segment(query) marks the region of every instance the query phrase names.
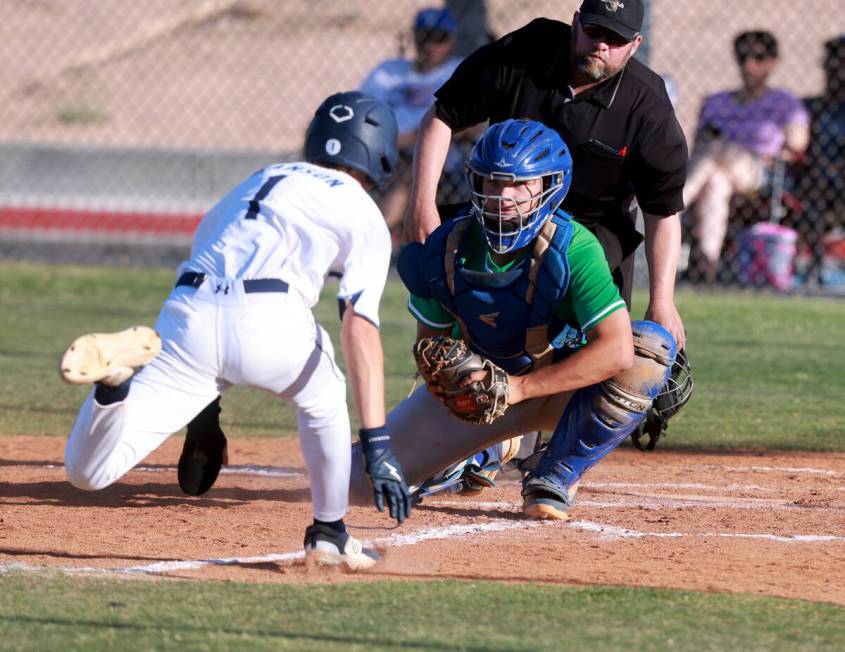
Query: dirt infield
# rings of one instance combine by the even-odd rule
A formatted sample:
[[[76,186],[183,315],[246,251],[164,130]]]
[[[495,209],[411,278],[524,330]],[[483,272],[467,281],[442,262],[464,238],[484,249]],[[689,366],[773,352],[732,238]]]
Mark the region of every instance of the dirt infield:
[[[101,492],[85,493],[66,483],[62,466],[63,439],[43,437],[0,437],[0,570],[45,568],[88,574],[107,572],[128,575],[287,583],[456,578],[552,583],[566,585],[619,585],[765,594],[845,605],[845,527],[845,454],[657,452],[648,455],[626,448],[616,451],[588,475],[569,523],[540,523],[523,520],[519,512],[519,484],[512,478],[474,498],[452,497],[426,500],[403,527],[396,527],[372,509],[353,508],[346,521],[354,533],[383,549],[386,561],[371,572],[354,575],[304,568],[300,536],[310,519],[309,492],[296,440],[248,439],[231,441],[231,466],[205,498],[184,497],[176,484],[175,465],[182,439],[174,438],[119,483]]]

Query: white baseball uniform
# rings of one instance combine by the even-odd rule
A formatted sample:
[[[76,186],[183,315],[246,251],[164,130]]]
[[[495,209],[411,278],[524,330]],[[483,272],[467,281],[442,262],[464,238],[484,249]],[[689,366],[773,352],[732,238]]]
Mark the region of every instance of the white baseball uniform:
[[[175,287],[163,306],[156,327],[162,339],[162,352],[134,376],[126,399],[103,406],[90,393],[79,413],[66,447],[65,462],[69,480],[80,488],[97,489],[113,483],[189,421],[229,386],[238,385],[264,389],[295,403],[301,444],[310,479],[315,518],[329,522],[342,518],[347,509],[350,467],[350,427],[344,378],[335,363],[331,340],[311,314],[328,275],[340,276],[339,300],[352,302],[355,312],[378,326],[378,309],[388,270],[391,248],[389,233],[378,207],[357,181],[344,172],[305,163],[271,165],[246,179],[207,213],[197,228],[189,261],[180,266]]]

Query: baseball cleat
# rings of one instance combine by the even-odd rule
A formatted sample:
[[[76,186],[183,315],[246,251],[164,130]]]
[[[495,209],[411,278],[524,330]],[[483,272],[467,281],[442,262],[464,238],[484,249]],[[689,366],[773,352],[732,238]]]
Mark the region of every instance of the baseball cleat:
[[[538,488],[526,490],[523,496],[523,512],[528,518],[546,520],[568,520],[570,511],[574,502],[578,487],[578,482],[568,489],[566,497],[562,497],[556,493]]]
[[[148,363],[161,351],[161,339],[156,331],[146,326],[135,326],[126,330],[113,333],[97,333],[80,336],[70,345],[61,358],[59,370],[61,377],[67,382],[73,384],[84,384],[97,383],[116,387],[132,377],[136,370]]]
[[[196,496],[206,493],[214,484],[222,466],[228,463],[227,448],[227,440],[220,427],[219,418],[220,410],[220,396],[198,414],[188,425],[182,453],[177,466],[177,474],[179,486],[186,494]]]
[[[362,543],[347,533],[339,533],[329,528],[316,525],[311,525],[306,529],[305,540],[306,563],[315,563],[319,565],[330,566],[344,565],[351,570],[361,570],[370,568],[380,561],[380,556],[373,550],[364,547]]]

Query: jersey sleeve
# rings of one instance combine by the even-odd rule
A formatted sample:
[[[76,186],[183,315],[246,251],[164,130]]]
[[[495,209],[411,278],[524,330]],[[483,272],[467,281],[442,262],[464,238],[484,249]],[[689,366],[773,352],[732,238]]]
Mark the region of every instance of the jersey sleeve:
[[[683,190],[686,179],[688,159],[688,149],[685,136],[674,112],[670,109],[659,112],[645,112],[644,120],[638,134],[636,145],[633,150],[636,154],[631,166],[633,183],[638,203],[644,212],[660,216],[669,216],[683,210]]]
[[[433,329],[439,330],[450,328],[455,324],[455,319],[439,302],[434,299],[427,299],[411,294],[408,301],[408,310],[419,322]]]
[[[386,281],[391,255],[391,242],[389,232],[380,212],[373,201],[365,193],[364,198],[368,203],[357,204],[357,215],[349,218],[350,228],[344,235],[347,239],[344,249],[345,257],[341,263],[340,282],[337,298],[343,307],[350,301],[356,314],[360,315],[378,327],[380,323],[379,318],[379,305]]]
[[[569,249],[570,277],[569,289],[565,300],[567,304],[566,311],[574,315],[582,331],[586,333],[607,316],[620,309],[626,309],[626,305],[614,282],[602,248],[598,240],[587,229],[579,228],[574,235]]]

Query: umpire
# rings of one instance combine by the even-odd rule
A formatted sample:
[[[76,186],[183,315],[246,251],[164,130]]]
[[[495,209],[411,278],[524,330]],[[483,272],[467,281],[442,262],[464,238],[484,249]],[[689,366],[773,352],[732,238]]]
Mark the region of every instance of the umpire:
[[[630,310],[634,252],[644,237],[634,228],[637,203],[644,213],[645,251],[649,269],[650,293],[645,318],[663,325],[674,337],[680,349],[685,345],[684,325],[674,303],[674,286],[681,239],[680,214],[688,157],[687,145],[661,77],[632,57],[644,39],[640,33],[644,14],[643,0],[585,0],[569,25],[542,17],[469,55],[436,94],[436,102],[422,120],[415,153],[411,199],[405,222],[406,239],[422,241],[440,222],[434,197],[452,134],[489,119],[492,124],[512,117],[539,120],[558,131],[571,150],[574,162],[573,185],[562,206],[595,234],[601,243],[617,284]]]

